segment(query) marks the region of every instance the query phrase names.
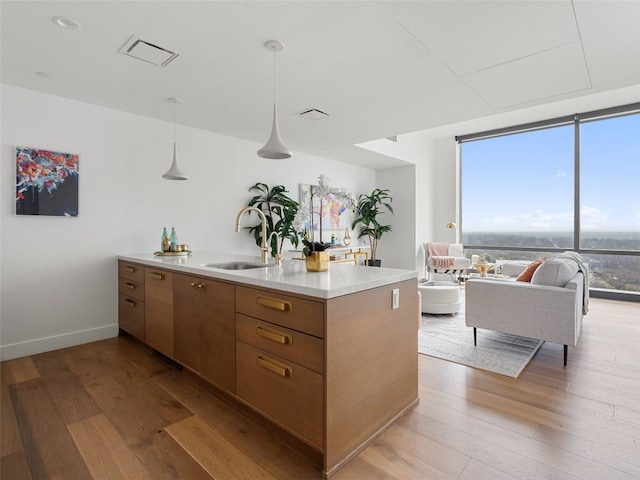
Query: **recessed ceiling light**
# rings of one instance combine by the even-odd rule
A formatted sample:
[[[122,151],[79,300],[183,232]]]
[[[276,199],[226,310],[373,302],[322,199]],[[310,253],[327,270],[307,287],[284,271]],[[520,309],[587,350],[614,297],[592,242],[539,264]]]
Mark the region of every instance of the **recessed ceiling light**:
[[[79,30],[81,27],[80,23],[70,18],[61,16],[55,16],[51,18],[55,24],[62,28],[72,30]]]

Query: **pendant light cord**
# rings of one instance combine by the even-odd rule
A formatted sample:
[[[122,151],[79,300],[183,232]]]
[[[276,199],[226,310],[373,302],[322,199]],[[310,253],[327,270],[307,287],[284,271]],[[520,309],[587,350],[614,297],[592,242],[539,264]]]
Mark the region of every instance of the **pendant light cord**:
[[[273,92],[274,106],[276,103],[276,49],[277,48],[273,47]]]
[[[177,116],[177,103],[178,105],[177,98],[174,102],[174,145],[176,142],[176,134]]]

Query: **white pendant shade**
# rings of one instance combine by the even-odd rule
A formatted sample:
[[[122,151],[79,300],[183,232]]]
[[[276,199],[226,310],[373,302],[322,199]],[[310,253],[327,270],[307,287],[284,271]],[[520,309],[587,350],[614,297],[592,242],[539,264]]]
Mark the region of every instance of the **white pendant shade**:
[[[265,145],[257,152],[260,157],[270,159],[289,159],[292,155],[292,151],[284,145],[280,137],[277,118],[276,87],[275,70],[275,53],[283,50],[284,46],[281,42],[274,40],[270,40],[265,43],[265,48],[272,51],[274,56],[273,79],[273,114],[272,129],[270,137]]]
[[[271,135],[266,144],[257,152],[260,157],[271,159],[286,159],[292,157],[292,151],[287,148],[283,143],[280,137],[279,133],[277,117],[277,107],[274,103],[273,110],[273,121]]]
[[[170,180],[188,180],[188,176],[182,172],[178,164],[177,159],[176,135],[177,115],[177,105],[183,103],[182,99],[176,98],[168,98],[167,101],[174,104],[174,131],[173,154],[173,159],[171,165],[169,169],[166,173],[162,175],[162,178]]]
[[[182,172],[179,166],[177,161],[176,148],[176,143],[174,140],[173,156],[173,160],[171,165],[169,169],[166,173],[162,175],[163,178],[171,180],[188,180],[188,176]]]

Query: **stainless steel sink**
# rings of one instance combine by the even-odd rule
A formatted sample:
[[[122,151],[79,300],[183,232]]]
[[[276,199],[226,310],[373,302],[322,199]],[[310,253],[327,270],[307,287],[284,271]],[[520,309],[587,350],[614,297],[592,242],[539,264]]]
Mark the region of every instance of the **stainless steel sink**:
[[[227,270],[243,270],[261,268],[268,267],[268,264],[257,263],[238,261],[233,262],[221,263],[213,263],[205,264],[202,266]]]

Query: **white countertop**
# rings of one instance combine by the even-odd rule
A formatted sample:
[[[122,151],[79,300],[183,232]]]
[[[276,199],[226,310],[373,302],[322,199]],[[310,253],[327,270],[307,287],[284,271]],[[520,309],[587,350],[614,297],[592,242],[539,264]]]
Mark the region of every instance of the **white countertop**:
[[[283,260],[281,265],[274,265],[271,257],[269,267],[243,270],[227,270],[203,266],[209,263],[222,263],[235,261],[260,262],[259,257],[224,254],[209,252],[193,252],[188,256],[157,256],[151,253],[118,255],[118,259],[137,263],[153,267],[169,269],[178,272],[230,281],[248,285],[276,289],[326,299],[337,297],[403,281],[417,278],[417,271],[400,269],[358,266],[342,263],[331,263],[327,272],[307,272],[303,260]]]

